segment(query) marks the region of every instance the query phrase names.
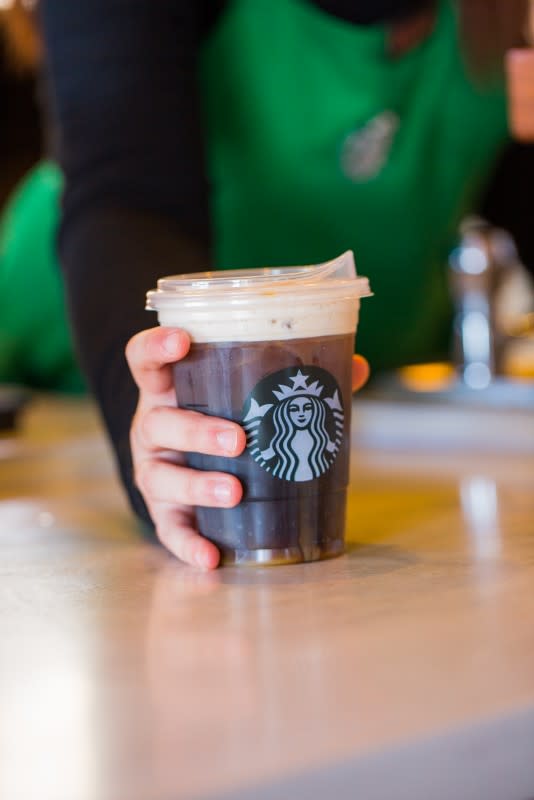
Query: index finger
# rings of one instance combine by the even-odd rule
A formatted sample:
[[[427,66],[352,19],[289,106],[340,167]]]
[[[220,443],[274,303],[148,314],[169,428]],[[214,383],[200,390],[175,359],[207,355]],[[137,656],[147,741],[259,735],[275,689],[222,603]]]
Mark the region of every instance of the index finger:
[[[142,331],[131,338],[126,347],[125,355],[132,375],[139,389],[153,393],[166,392],[172,388],[172,376],[170,365],[181,359],[188,353],[190,346],[190,339],[186,332],[178,328],[170,328],[158,327]]]

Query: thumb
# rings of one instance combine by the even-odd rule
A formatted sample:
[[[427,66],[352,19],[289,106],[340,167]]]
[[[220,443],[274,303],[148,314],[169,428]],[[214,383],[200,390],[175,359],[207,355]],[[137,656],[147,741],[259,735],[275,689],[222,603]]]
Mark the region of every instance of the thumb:
[[[148,330],[142,331],[130,339],[126,348],[126,358],[133,377],[140,391],[155,393],[163,393],[169,391],[172,387],[172,377],[171,364],[180,360],[188,353],[190,346],[190,340],[186,332],[178,328],[157,327]]]
[[[366,359],[360,355],[354,355],[352,362],[352,391],[355,392],[362,388],[366,383],[370,374],[370,366]]]

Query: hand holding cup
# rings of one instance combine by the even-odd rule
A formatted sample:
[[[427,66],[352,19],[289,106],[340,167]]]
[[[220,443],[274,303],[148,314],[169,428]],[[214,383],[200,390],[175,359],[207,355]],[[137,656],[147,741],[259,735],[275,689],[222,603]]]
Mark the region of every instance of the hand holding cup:
[[[131,442],[135,481],[144,498],[162,544],[179,559],[203,569],[215,569],[221,556],[217,547],[198,533],[195,518],[195,506],[233,507],[241,501],[242,487],[236,476],[218,472],[202,472],[186,467],[183,453],[191,452],[230,457],[240,455],[246,446],[246,436],[241,426],[233,422],[204,415],[194,411],[176,408],[176,396],[173,381],[172,365],[186,357],[190,346],[189,336],[181,329],[157,327],[137,334],[128,343],[126,354],[130,369],[139,389],[139,399],[131,430]],[[362,356],[354,356],[352,367],[352,386],[354,392],[364,385],[369,375],[369,365]]]

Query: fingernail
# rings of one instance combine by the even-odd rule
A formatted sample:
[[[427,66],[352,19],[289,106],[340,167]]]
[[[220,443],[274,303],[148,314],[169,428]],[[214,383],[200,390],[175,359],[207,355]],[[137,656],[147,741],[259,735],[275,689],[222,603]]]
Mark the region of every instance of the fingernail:
[[[228,503],[231,499],[232,490],[230,484],[224,481],[215,483],[213,490],[213,494],[216,500],[222,503]]]
[[[180,344],[180,335],[175,332],[166,337],[163,341],[163,347],[166,352],[170,355],[176,355],[178,351]]]
[[[234,453],[237,447],[237,432],[234,430],[222,430],[217,433],[216,436],[217,441],[222,450],[226,451],[228,453]]]

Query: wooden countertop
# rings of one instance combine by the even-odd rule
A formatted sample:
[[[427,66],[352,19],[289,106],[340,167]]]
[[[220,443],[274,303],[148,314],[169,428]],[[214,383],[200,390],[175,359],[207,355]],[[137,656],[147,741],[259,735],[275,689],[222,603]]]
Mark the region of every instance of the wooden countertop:
[[[0,797],[9,800],[94,800],[227,797],[312,797],[314,783],[297,784],[318,774],[327,793],[347,764],[367,765],[383,754],[422,753],[433,741],[458,742],[465,732],[498,723],[522,725],[513,770],[534,791],[534,675],[534,458],[528,454],[390,451],[355,447],[349,513],[348,554],[330,562],[278,568],[224,568],[212,574],[197,573],[139,537],[113,474],[110,456],[91,408],[86,403],[49,398],[31,405],[19,436],[0,440]],[[466,767],[489,775],[499,747],[492,752],[472,750]],[[392,797],[369,785],[361,798]],[[503,752],[512,750],[512,734],[499,739]],[[435,781],[427,800],[442,796]],[[379,763],[374,780],[386,773]]]

